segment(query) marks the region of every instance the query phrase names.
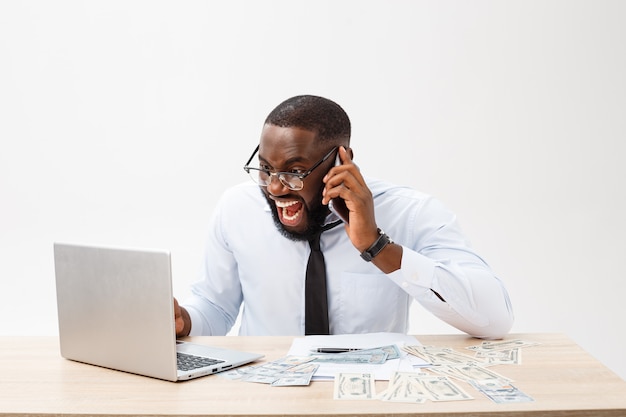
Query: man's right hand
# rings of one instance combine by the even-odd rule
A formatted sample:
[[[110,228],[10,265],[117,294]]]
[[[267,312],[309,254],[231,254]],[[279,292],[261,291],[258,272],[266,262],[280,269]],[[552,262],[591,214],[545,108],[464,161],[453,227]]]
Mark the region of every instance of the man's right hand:
[[[191,320],[189,315],[187,311],[179,305],[178,301],[174,297],[174,314],[176,334],[177,337],[181,337],[188,336],[191,328]]]

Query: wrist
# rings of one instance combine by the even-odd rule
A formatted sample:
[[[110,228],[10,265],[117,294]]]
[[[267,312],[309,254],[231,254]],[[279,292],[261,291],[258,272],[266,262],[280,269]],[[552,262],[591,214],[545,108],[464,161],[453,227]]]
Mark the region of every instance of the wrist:
[[[184,336],[188,336],[191,330],[191,320],[190,316],[188,312],[185,308],[181,307],[181,314],[183,321],[184,324],[183,329],[177,336],[184,337]]]
[[[386,246],[393,243],[391,239],[385,232],[378,228],[377,231],[378,235],[375,241],[366,249],[362,251],[360,255],[365,261],[369,262],[373,260]]]

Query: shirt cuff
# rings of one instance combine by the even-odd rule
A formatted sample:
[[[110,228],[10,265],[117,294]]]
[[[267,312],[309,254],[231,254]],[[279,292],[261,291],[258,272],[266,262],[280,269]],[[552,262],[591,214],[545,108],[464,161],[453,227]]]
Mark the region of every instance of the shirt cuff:
[[[387,275],[394,282],[406,291],[413,294],[415,293],[415,287],[421,287],[422,290],[431,290],[434,277],[436,262],[416,252],[412,249],[403,246],[401,268]]]
[[[191,321],[191,326],[189,336],[199,336],[203,335],[202,317],[200,313],[193,307],[189,305],[184,306],[188,313]]]

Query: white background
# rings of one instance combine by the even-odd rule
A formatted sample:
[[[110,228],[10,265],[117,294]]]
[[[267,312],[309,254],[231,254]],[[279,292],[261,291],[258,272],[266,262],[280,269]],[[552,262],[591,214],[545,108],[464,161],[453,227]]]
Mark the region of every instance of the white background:
[[[341,104],[352,118],[355,159],[365,174],[405,184],[437,196],[456,212],[473,245],[508,286],[517,318],[512,332],[563,332],[625,379],[624,342],[626,259],[625,141],[626,133],[626,1],[240,1],[216,2],[110,1],[0,1],[0,335],[55,335],[57,331],[52,242],[57,241],[172,249],[176,296],[185,298],[188,285],[198,277],[207,222],[219,195],[227,187],[248,179],[241,168],[257,143],[264,116],[283,99],[303,93],[327,96]],[[456,332],[417,306],[412,310],[412,334]]]

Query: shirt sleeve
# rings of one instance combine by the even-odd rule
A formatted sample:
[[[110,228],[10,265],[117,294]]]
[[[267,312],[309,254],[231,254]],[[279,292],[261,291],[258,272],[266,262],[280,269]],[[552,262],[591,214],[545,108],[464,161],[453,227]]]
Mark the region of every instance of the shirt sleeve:
[[[455,216],[436,201],[432,201],[415,216],[414,230],[416,238],[405,240],[412,243],[412,247],[402,243],[403,249],[401,268],[387,276],[435,316],[469,335],[480,338],[500,338],[509,331],[513,323],[513,312],[508,294],[501,280],[492,272],[490,268],[471,248],[458,227]]]
[[[243,298],[240,281],[236,275],[237,268],[234,257],[227,244],[222,231],[223,226],[221,222],[221,210],[219,206],[215,211],[209,226],[209,232],[205,248],[204,262],[201,280],[191,285],[191,296],[184,300],[183,305],[189,313],[192,325],[190,332],[190,336],[203,335],[226,335],[235,323]]]

